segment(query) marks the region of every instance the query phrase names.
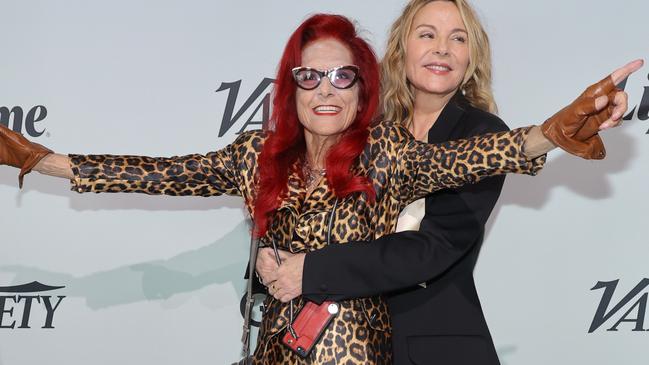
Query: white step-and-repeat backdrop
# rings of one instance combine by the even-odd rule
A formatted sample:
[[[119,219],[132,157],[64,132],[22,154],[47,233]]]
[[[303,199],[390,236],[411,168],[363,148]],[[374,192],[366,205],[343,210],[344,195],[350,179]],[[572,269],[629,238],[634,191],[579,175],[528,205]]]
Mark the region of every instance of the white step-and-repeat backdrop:
[[[0,122],[24,133],[31,139],[62,153],[105,153],[174,155],[214,150],[225,146],[242,130],[257,128],[269,114],[269,94],[276,64],[288,35],[305,17],[316,12],[341,13],[357,20],[379,55],[383,52],[387,31],[406,1],[174,1],[1,1],[0,8]],[[17,189],[16,169],[0,168],[0,365],[49,363],[62,364],[224,364],[239,357],[241,320],[239,304],[245,285],[242,276],[247,259],[248,231],[240,199],[232,197],[199,198],[73,193],[67,181],[35,174],[27,175],[25,189]],[[476,272],[481,299],[503,365],[588,364],[645,364],[649,321],[645,321],[649,288],[647,227],[649,202],[649,70],[646,66],[626,82],[631,110],[623,127],[604,134],[609,154],[604,162],[585,162],[559,152],[554,152],[540,177],[510,176],[492,219]],[[633,58],[649,58],[648,25],[649,3],[644,0],[536,2],[531,1],[473,0],[493,41],[495,89],[501,115],[513,128],[541,121],[580,93],[583,88]],[[56,289],[26,285],[35,281]]]

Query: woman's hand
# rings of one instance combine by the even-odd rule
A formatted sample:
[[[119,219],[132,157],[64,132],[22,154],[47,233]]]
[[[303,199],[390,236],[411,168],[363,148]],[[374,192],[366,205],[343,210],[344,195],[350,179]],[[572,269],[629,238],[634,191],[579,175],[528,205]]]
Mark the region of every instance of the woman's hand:
[[[257,274],[259,277],[261,282],[264,286],[268,287],[272,282],[269,278],[275,276],[274,272],[279,268],[274,252],[272,248],[267,247],[259,249],[259,250],[255,266]],[[279,251],[280,255],[285,251]]]
[[[284,251],[278,251],[282,265],[278,265],[272,248],[261,248],[256,263],[256,270],[271,295],[282,302],[288,302],[302,294],[302,277],[305,254],[294,254]]]
[[[525,154],[530,158],[535,158],[558,146],[570,153],[588,159],[603,159],[605,155],[605,149],[598,132],[605,129],[619,126],[628,108],[628,95],[624,92],[615,87],[634,72],[641,68],[644,60],[636,60],[618,69],[601,81],[589,87],[573,102],[547,120],[539,129],[534,127],[525,143]]]

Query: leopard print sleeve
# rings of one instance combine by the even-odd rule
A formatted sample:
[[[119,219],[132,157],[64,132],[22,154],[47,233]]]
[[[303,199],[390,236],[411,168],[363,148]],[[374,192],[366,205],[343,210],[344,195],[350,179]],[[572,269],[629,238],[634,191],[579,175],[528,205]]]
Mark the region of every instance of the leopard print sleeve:
[[[224,194],[231,195],[245,195],[245,190],[250,190],[249,184],[254,173],[251,169],[256,168],[256,160],[263,138],[262,131],[244,132],[231,144],[220,150],[203,155],[197,154],[169,157],[155,157],[120,155],[69,155],[74,176],[71,182],[72,190],[80,193],[89,192],[130,192],[156,195],[160,194],[178,196],[211,196]]]
[[[506,132],[492,133],[461,140],[444,142],[440,144],[429,144],[416,141],[402,125],[394,126],[394,133],[401,142],[397,147],[397,176],[399,181],[401,202],[406,204],[425,196],[434,191],[444,188],[453,188],[469,183],[475,183],[486,177],[511,173],[534,175],[542,168],[546,160],[545,155],[529,161],[523,154],[523,145],[530,128],[521,128]]]

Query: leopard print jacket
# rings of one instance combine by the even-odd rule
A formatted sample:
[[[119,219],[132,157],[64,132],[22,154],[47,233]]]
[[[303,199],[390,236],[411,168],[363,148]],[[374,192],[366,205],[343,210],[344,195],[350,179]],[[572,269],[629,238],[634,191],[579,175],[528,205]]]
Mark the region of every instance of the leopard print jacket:
[[[536,174],[546,161],[544,156],[528,162],[522,152],[522,146],[529,129],[520,129],[434,145],[417,142],[404,127],[397,123],[381,122],[371,128],[368,142],[353,172],[369,177],[376,192],[376,201],[370,202],[364,194],[353,194],[339,201],[335,210],[331,232],[332,244],[376,239],[395,230],[398,214],[409,203],[441,188],[449,188],[476,182],[485,177],[508,173]],[[221,150],[203,155],[197,154],[166,158],[102,155],[70,155],[73,173],[72,189],[79,192],[133,192],[151,194],[212,196],[223,194],[242,196],[250,215],[253,208],[258,157],[264,143],[265,133],[260,130],[241,133],[234,142]],[[358,298],[341,302],[339,312],[307,359],[300,358],[279,342],[288,322],[288,305],[268,297],[254,357],[254,364],[391,364],[390,321],[386,304],[382,297]],[[295,253],[316,250],[326,246],[329,216],[336,199],[324,178],[308,197],[302,179],[295,172],[288,179],[288,194],[282,202],[263,241],[274,242],[281,248]],[[304,303],[299,297],[296,301],[296,312]]]

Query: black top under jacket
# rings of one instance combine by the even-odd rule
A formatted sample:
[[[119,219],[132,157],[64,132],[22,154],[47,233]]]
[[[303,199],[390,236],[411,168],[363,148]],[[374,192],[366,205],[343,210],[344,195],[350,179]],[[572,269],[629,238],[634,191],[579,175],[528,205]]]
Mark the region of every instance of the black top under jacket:
[[[370,243],[334,244],[306,255],[303,277],[303,296],[317,302],[369,296],[386,293],[393,327],[393,344],[394,364],[499,365],[497,354],[483,314],[473,279],[473,271],[483,239],[486,222],[500,194],[505,176],[497,176],[454,190],[441,190],[426,197],[426,212],[418,231],[405,231],[384,236]],[[443,110],[429,132],[428,142],[437,143],[492,132],[505,131],[509,129],[500,118],[471,106],[461,94],[456,94]],[[426,288],[415,284],[426,281]]]

